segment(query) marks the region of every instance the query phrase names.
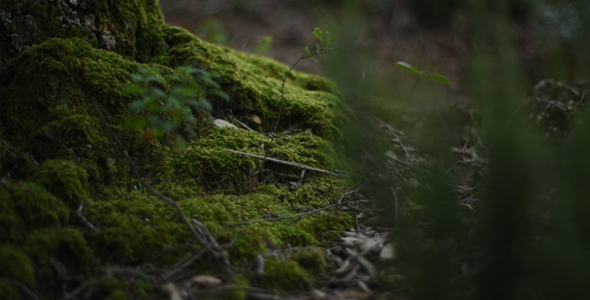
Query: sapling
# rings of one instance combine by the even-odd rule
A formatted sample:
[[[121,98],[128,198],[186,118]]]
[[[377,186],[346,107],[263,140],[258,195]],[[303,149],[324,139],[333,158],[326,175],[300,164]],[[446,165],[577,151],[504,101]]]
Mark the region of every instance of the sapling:
[[[315,38],[306,45],[304,49],[304,53],[290,68],[283,79],[281,89],[281,96],[279,110],[276,122],[275,122],[271,136],[271,140],[269,144],[265,149],[265,156],[260,169],[261,171],[268,156],[268,152],[271,148],[274,141],[275,135],[282,116],[282,113],[284,105],[284,89],[286,81],[293,69],[303,60],[311,58],[313,60],[317,62],[318,60],[313,56],[320,56],[336,49],[335,47],[329,48],[335,40],[331,33],[322,31],[319,27],[315,27],[313,31]],[[313,51],[308,47],[316,42],[315,51]]]
[[[436,73],[426,73],[425,71],[421,70],[410,64],[405,62],[396,62],[396,66],[405,71],[413,74],[417,76],[417,80],[412,89],[412,94],[415,88],[418,84],[423,78],[427,78],[437,82],[447,84],[451,84],[451,81],[443,75]]]

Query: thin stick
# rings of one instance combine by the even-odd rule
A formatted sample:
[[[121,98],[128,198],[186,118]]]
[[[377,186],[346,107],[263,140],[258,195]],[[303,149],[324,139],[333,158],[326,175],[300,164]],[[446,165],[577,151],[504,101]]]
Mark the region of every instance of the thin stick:
[[[296,167],[310,171],[326,174],[338,177],[341,175],[325,170],[316,168],[302,164],[294,162],[291,162],[263,156],[259,155],[252,154],[235,150],[225,148],[226,151],[228,151],[239,154],[259,159],[278,163]]]
[[[165,281],[171,277],[191,264],[197,259],[204,254],[205,250],[201,250],[186,261],[176,268],[163,275],[162,277]]]
[[[410,156],[409,152],[408,151],[405,147],[398,135],[396,133],[392,126],[386,123],[375,116],[373,116],[373,118],[386,127],[391,134],[396,138],[401,148],[402,148],[406,155],[406,160],[409,160]]]
[[[34,294],[26,285],[18,281],[13,280],[8,278],[0,278],[1,281],[4,281],[10,284],[19,288],[32,299],[39,300],[39,297]]]
[[[303,55],[294,63],[286,74],[283,80],[281,88],[281,96],[278,116],[274,126],[273,131],[271,136],[271,140],[268,146],[265,151],[265,155],[259,171],[260,173],[268,156],[268,152],[271,148],[273,144],[276,134],[275,134],[278,128],[282,115],[284,103],[284,89],[286,81],[289,76],[294,68],[303,60],[315,56],[315,52],[313,55]],[[326,53],[336,50],[335,46],[334,48],[329,48],[324,50],[323,52]],[[320,41],[318,39],[314,39],[307,44],[305,48],[309,47],[313,42]]]
[[[83,202],[80,202],[80,203],[79,207],[77,211],[77,215],[82,222],[93,231],[96,232],[98,232],[99,231],[97,227],[96,227],[82,214],[83,206]]]

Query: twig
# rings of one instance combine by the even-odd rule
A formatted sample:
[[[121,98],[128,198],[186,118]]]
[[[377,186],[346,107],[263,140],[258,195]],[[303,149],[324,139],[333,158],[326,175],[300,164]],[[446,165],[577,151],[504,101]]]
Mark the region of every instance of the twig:
[[[363,183],[362,185],[361,185],[355,189],[347,192],[342,195],[338,200],[337,203],[339,209],[340,204],[343,199],[351,194],[358,192],[364,185]]]
[[[390,156],[387,157],[387,158],[392,161],[397,163],[409,169],[420,172],[426,174],[430,174],[430,172],[429,171],[418,168],[408,163],[395,158]]]
[[[281,160],[274,158],[267,157],[259,155],[252,154],[235,150],[225,148],[226,151],[228,151],[239,154],[255,158],[260,159],[264,161],[269,161],[287,165],[296,167],[310,171],[326,174],[338,177],[340,177],[341,176],[337,174],[326,170],[316,168],[302,164],[298,163]]]
[[[268,169],[265,169],[261,171],[272,173],[283,177],[295,179],[299,179],[302,177],[298,176],[285,174]]]
[[[4,281],[10,284],[19,288],[28,296],[33,299],[38,300],[39,300],[39,297],[32,292],[26,285],[18,281],[13,280],[8,278],[0,278],[1,281]]]
[[[166,280],[177,273],[190,265],[197,259],[204,254],[205,250],[201,250],[186,261],[176,268],[168,272],[161,277],[165,280]]]
[[[397,139],[397,141],[404,152],[405,152],[406,156],[406,160],[409,160],[410,156],[409,152],[408,151],[405,147],[401,140],[391,125],[388,124],[381,120],[377,117],[373,115],[373,118],[387,128],[390,133]]]
[[[337,203],[334,203],[334,204],[313,210],[303,213],[288,216],[272,218],[265,219],[259,220],[244,221],[240,222],[231,223],[228,225],[244,225],[262,222],[269,222],[273,221],[286,220],[290,219],[304,216],[314,214],[321,211],[326,210],[337,205]]]
[[[303,182],[306,170],[307,169],[302,169],[301,173],[299,177],[298,184],[298,186],[301,186]]]
[[[391,231],[391,232],[395,232],[394,231],[396,227],[398,216],[398,197],[394,187],[391,187],[392,192],[394,196],[395,206],[395,211],[393,225]]]
[[[100,231],[82,214],[83,206],[83,201],[81,201],[79,207],[77,211],[77,215],[82,222],[93,231],[96,232]]]
[[[248,126],[244,123],[240,121],[236,118],[234,116],[234,120],[240,125],[246,129],[253,132],[257,132],[256,131]]]
[[[273,129],[273,134],[271,137],[271,141],[265,151],[265,155],[259,171],[259,173],[262,169],[268,157],[268,152],[271,148],[273,144],[276,135],[274,133],[276,133],[279,124],[281,119],[283,110],[284,102],[284,89],[286,81],[292,71],[302,60],[315,56],[315,52],[313,55],[302,55],[291,67],[286,74],[283,80],[281,87],[281,96],[278,116]],[[334,47],[333,48],[329,48],[322,51],[323,53],[327,53],[333,51],[338,48]],[[316,38],[308,43],[305,48],[306,48],[313,43],[320,40]]]
[[[388,237],[389,233],[385,233],[381,238],[372,244],[357,255],[355,257],[363,256],[364,255],[375,246],[379,244],[385,240]]]
[[[80,285],[80,286],[70,293],[68,293],[66,292],[64,297],[59,300],[67,300],[75,298],[77,294],[81,293],[87,286],[86,282]]]
[[[116,273],[120,274],[136,276],[157,286],[158,281],[156,276],[151,275],[143,273],[137,270],[131,268],[113,267],[107,267],[102,270],[108,273]]]

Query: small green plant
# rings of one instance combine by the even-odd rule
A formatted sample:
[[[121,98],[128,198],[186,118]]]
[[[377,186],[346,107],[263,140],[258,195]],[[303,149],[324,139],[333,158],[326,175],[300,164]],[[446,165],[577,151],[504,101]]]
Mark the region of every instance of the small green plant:
[[[291,67],[285,75],[282,82],[281,91],[281,97],[279,111],[273,130],[273,134],[270,142],[268,147],[266,147],[265,154],[265,158],[261,166],[261,170],[266,159],[268,152],[272,146],[277,129],[281,119],[284,103],[284,89],[286,81],[292,71],[302,60],[310,58],[317,62],[318,60],[314,57],[316,54],[321,57],[325,53],[332,51],[337,48],[327,48],[333,44],[334,38],[331,33],[327,32],[324,33],[319,27],[315,27],[313,32],[315,39],[311,41],[305,46],[304,51],[306,53],[302,55]],[[316,43],[316,51],[312,53],[311,49],[308,47],[314,43]]]
[[[436,73],[426,73],[425,71],[417,69],[416,67],[405,62],[396,62],[396,66],[405,71],[413,74],[417,76],[417,80],[412,89],[412,93],[418,84],[423,78],[427,78],[440,83],[447,84],[451,84],[451,81],[443,75]]]
[[[207,113],[211,110],[211,104],[205,99],[197,96],[215,95],[228,101],[228,95],[219,89],[219,84],[214,80],[220,77],[219,74],[201,69],[185,66],[175,68],[176,73],[167,74],[163,78],[160,68],[140,68],[137,73],[133,75],[132,79],[134,83],[123,91],[124,94],[137,94],[140,98],[131,102],[129,108],[133,115],[125,121],[128,129],[144,129],[144,140],[167,136],[173,138],[178,149],[183,151],[186,147],[186,140],[180,133],[182,129],[191,139],[197,136],[193,128],[198,123],[194,111],[199,109]],[[164,87],[166,82],[176,83],[168,89],[168,94]]]

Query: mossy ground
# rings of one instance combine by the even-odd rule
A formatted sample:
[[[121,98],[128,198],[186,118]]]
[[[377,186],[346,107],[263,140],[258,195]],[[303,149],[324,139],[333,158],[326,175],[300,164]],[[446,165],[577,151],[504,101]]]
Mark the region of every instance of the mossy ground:
[[[148,29],[128,40],[117,34],[117,49],[111,49],[75,31],[57,38],[49,38],[0,65],[0,162],[0,251],[1,277],[21,282],[45,299],[51,299],[86,282],[92,282],[98,291],[96,297],[118,299],[139,298],[156,290],[149,284],[130,284],[115,278],[106,278],[100,269],[106,265],[140,266],[148,262],[160,268],[169,268],[193,247],[200,247],[191,237],[173,209],[150,194],[131,176],[121,148],[135,160],[142,175],[150,178],[151,184],[179,203],[188,217],[202,221],[227,248],[232,262],[242,269],[259,254],[269,252],[269,243],[279,247],[305,247],[303,253],[268,261],[270,275],[260,284],[278,290],[292,290],[299,286],[300,276],[325,272],[325,261],[319,246],[353,224],[351,216],[329,210],[288,220],[237,225],[231,223],[295,214],[325,206],[337,200],[348,187],[347,180],[307,172],[304,183],[295,190],[289,189],[289,176],[299,176],[301,169],[267,162],[261,175],[253,175],[261,166],[260,160],[228,152],[226,148],[262,155],[270,140],[261,132],[270,131],[279,109],[281,81],[288,68],[270,59],[243,53],[206,43],[182,29],[164,24],[152,1],[138,3],[120,8],[119,14],[130,24],[134,16],[151,22]],[[227,128],[212,128],[202,121],[197,128],[199,138],[189,142],[186,151],[179,152],[164,145],[157,139],[143,141],[142,132],[126,130],[124,123],[130,115],[128,107],[134,96],[122,94],[123,89],[131,84],[131,75],[143,66],[158,68],[163,79],[176,65],[189,65],[220,73],[221,87],[230,97],[230,101],[210,97],[214,116],[232,120],[229,114],[246,123],[253,114],[261,120],[257,132]],[[336,165],[335,152],[343,138],[339,127],[348,120],[331,82],[319,76],[292,72],[285,88],[285,108],[280,130],[296,126],[303,131],[292,135],[278,134],[269,156],[331,170]],[[218,274],[218,266],[206,259],[191,266],[196,272]],[[0,279],[0,296],[18,295],[18,290]],[[81,220],[77,212],[81,203],[84,207],[82,214],[100,230],[94,231]],[[163,88],[168,89],[175,83],[165,81]],[[102,12],[109,10],[98,3]]]

